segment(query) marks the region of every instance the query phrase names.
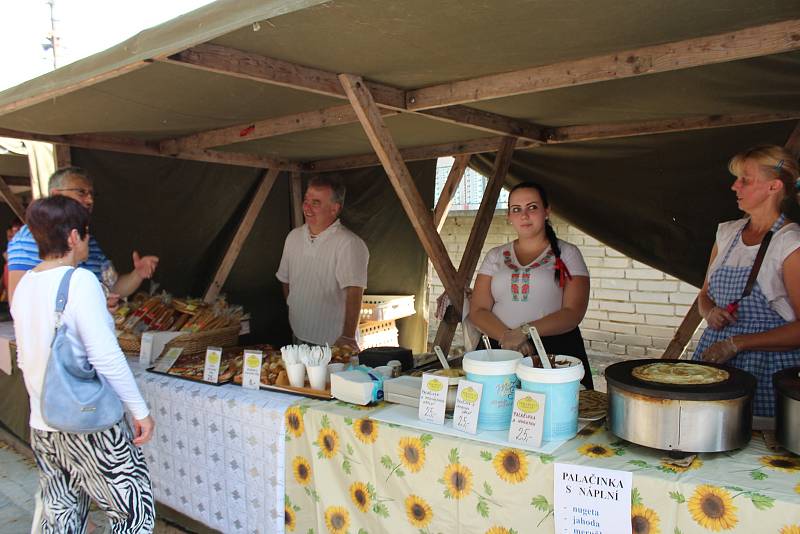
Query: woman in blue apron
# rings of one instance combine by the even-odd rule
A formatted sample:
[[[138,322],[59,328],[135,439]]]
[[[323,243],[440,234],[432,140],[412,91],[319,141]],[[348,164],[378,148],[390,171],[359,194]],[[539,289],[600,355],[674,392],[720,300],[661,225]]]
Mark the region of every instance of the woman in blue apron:
[[[727,364],[751,373],[758,379],[753,415],[773,417],[775,398],[772,383],[772,374],[786,367],[800,365],[800,263],[800,226],[787,220],[784,214],[797,199],[798,162],[786,149],[776,146],[760,146],[738,154],[730,162],[728,170],[737,177],[732,186],[739,208],[747,214],[745,218],[720,224],[711,256],[706,280],[698,298],[699,310],[708,325],[694,354],[694,359]]]
[[[557,238],[548,218],[550,211],[546,192],[540,185],[524,181],[510,190],[508,204],[508,220],[517,232],[516,240],[492,249],[487,253],[477,275],[470,303],[469,320],[490,338],[493,346],[522,352],[527,355],[535,352],[527,337],[526,330],[528,325],[535,326],[548,353],[575,356],[582,361],[585,371],[582,383],[588,390],[594,387],[583,340],[578,325],[582,320],[588,306],[589,292],[589,273],[581,254],[577,247]]]

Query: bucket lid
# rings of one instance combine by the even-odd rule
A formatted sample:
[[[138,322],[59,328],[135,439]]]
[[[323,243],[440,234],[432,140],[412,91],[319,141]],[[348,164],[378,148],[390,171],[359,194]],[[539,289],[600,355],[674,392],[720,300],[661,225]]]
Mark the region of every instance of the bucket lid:
[[[480,350],[466,353],[463,358],[463,368],[467,373],[492,376],[503,375],[510,375],[515,373],[518,361],[522,358],[522,354],[516,351],[497,349],[490,350]]]
[[[567,383],[581,380],[585,373],[583,365],[580,359],[572,356],[562,355],[555,355],[556,362],[566,360],[571,364],[567,367],[558,367],[551,369],[537,368],[532,366],[528,360],[520,361],[516,369],[516,373],[519,378],[528,382],[545,383]]]

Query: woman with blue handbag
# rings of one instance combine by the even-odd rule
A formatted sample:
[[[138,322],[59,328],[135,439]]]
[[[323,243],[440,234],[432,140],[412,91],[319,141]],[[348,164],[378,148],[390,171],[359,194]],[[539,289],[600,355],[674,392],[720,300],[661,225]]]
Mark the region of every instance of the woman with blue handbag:
[[[11,308],[14,321],[19,363],[30,399],[31,444],[39,470],[43,510],[41,533],[85,532],[90,498],[108,515],[111,533],[146,533],[154,531],[155,507],[148,470],[140,446],[152,437],[155,424],[114,335],[113,321],[106,308],[106,299],[98,280],[91,272],[76,266],[87,257],[89,212],[75,200],[64,196],[54,196],[34,201],[27,210],[26,221],[37,243],[42,262],[23,276],[17,287]],[[133,431],[123,415],[123,406],[132,414]]]

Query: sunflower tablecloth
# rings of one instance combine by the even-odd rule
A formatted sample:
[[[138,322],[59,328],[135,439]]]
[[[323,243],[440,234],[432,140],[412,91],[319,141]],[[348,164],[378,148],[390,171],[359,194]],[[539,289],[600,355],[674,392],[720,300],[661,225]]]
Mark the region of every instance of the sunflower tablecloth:
[[[699,455],[687,468],[668,463],[658,452],[621,441],[597,424],[588,427],[552,455],[526,452],[374,421],[369,417],[377,408],[361,408],[343,403],[303,400],[286,411],[286,489],[285,512],[286,531],[307,534],[378,534],[383,532],[425,534],[499,534],[554,533],[553,506],[553,461],[633,471],[632,520],[634,534],[696,534],[714,532],[773,534],[800,534],[800,457],[771,453],[760,438],[754,438],[746,449],[728,453]]]

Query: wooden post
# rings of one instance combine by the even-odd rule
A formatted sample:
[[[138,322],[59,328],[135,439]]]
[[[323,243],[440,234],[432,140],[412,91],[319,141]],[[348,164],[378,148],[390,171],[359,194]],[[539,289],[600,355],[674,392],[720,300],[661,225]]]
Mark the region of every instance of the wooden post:
[[[264,172],[262,179],[230,244],[204,297],[205,302],[213,302],[219,294],[243,246],[264,203],[280,172],[280,169],[272,169]]]
[[[453,197],[462,180],[471,155],[456,156],[439,198],[435,207],[433,216],[437,231],[440,233],[450,209]]]
[[[55,169],[71,166],[72,165],[71,154],[70,146],[63,144],[53,144],[54,154]]]
[[[360,77],[341,73],[339,78],[355,111],[399,198],[408,217],[453,303],[461,303],[463,287],[459,285],[457,273],[450,259],[447,251],[434,225],[431,212],[422,199],[391,135],[384,122],[372,96],[366,85]],[[457,309],[459,314],[461,309],[458,304]]]
[[[496,157],[493,173],[488,182],[478,211],[460,262],[458,273],[458,280],[461,287],[466,287],[469,283],[477,266],[483,246],[491,224],[501,189],[510,166],[516,140],[515,138],[505,138]],[[445,319],[440,323],[435,340],[435,345],[440,346],[445,353],[449,352],[457,326],[461,319],[460,315],[447,313]],[[459,299],[458,303],[463,306],[463,302]]]
[[[292,222],[293,228],[301,227],[304,223],[304,220],[302,204],[303,203],[302,180],[301,174],[297,172],[292,172],[290,178],[290,183],[289,181],[291,202]]]
[[[662,356],[663,359],[679,359],[689,341],[703,319],[699,311],[699,307],[698,298],[696,298],[677,330],[673,338],[664,352]],[[791,152],[795,158],[800,156],[800,123],[798,123],[785,144],[785,148]]]
[[[11,190],[2,176],[0,176],[0,197],[4,200],[19,219],[24,222],[25,220],[25,211],[21,202]]]

